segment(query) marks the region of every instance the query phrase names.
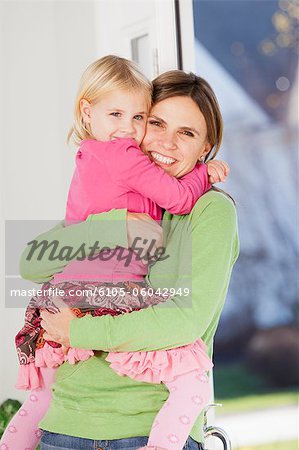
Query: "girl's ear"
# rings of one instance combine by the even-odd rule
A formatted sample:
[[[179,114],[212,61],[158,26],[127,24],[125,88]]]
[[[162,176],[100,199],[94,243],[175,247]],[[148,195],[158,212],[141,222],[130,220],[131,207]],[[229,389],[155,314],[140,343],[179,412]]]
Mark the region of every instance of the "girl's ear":
[[[91,106],[89,102],[85,99],[81,99],[80,102],[80,110],[85,123],[90,123],[91,121]]]

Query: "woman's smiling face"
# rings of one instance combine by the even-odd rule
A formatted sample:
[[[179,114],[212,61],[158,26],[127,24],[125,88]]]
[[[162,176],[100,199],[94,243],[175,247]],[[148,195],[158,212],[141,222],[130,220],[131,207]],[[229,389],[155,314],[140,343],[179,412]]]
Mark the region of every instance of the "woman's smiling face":
[[[210,146],[207,140],[207,129],[206,122],[203,115],[197,105],[190,97],[184,96],[176,96],[168,98],[157,103],[152,108],[148,120],[146,134],[142,143],[142,150],[153,161],[162,168],[170,175],[179,178],[191,171],[201,157],[207,154],[210,150]]]

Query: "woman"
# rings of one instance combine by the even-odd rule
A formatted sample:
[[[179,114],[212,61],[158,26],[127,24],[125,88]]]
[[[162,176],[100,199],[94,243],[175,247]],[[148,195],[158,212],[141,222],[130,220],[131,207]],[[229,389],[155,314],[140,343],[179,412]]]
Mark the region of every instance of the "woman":
[[[116,317],[109,316],[76,318],[70,310],[66,309],[55,315],[44,313],[42,326],[46,329],[49,339],[67,346],[99,350],[96,356],[73,366],[65,364],[58,370],[51,407],[40,425],[44,432],[42,439],[42,449],[95,448],[126,449],[135,450],[145,444],[153,419],[167,397],[168,392],[163,386],[137,382],[127,377],[120,377],[111,371],[105,359],[107,351],[146,351],[183,346],[202,337],[211,355],[213,339],[223,305],[232,267],[238,255],[238,242],[235,210],[231,201],[221,193],[211,190],[198,201],[190,215],[174,217],[165,212],[163,226],[167,257],[157,261],[150,271],[149,280],[154,288],[174,289],[176,294],[163,304],[144,310]],[[222,130],[221,118],[216,99],[209,85],[199,77],[179,71],[172,71],[159,76],[154,82],[153,105],[142,147],[145,153],[171,175],[181,176],[191,171],[198,160],[206,160],[215,156],[220,146]],[[61,247],[70,246],[77,249],[82,244],[99,242],[101,247],[129,246],[136,237],[153,237],[145,231],[147,226],[157,234],[157,225],[142,215],[140,221],[137,214],[128,214],[128,229],[125,222],[126,210],[121,210],[92,216],[86,222],[65,228],[61,225],[37,238],[51,242],[56,239]],[[50,247],[39,262],[37,252],[28,259],[30,248],[24,252],[21,264],[21,272],[24,278],[39,282],[51,279],[54,273],[61,271],[68,261],[49,260]],[[202,422],[200,417],[185,447],[189,449],[199,448],[202,441]],[[171,157],[174,162],[168,164],[163,157]],[[137,223],[142,232],[134,230]],[[203,147],[203,140],[208,144]],[[187,296],[181,294],[189,291]]]

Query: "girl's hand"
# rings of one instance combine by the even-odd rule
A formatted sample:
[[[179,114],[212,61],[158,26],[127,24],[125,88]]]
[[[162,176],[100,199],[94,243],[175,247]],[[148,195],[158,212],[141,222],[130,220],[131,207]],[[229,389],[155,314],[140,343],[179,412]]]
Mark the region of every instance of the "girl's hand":
[[[46,311],[41,311],[41,319],[42,317],[41,325],[46,331],[42,337],[46,340],[50,340],[60,344],[64,347],[69,348],[70,346],[70,323],[76,316],[66,305],[59,297],[53,297],[52,299],[54,304],[59,308],[60,312],[54,314]]]
[[[227,177],[230,173],[230,169],[228,165],[225,161],[216,160],[212,160],[205,163],[207,164],[208,178],[209,183],[212,184],[220,182],[225,182]]]

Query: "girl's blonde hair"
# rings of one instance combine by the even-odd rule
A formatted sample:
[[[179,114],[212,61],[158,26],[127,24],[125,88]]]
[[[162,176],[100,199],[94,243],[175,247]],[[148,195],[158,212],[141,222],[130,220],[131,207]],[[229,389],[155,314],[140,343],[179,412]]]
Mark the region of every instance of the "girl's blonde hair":
[[[117,89],[133,90],[137,89],[143,91],[148,100],[148,110],[151,106],[152,86],[148,79],[142,74],[136,63],[126,59],[113,55],[108,55],[97,60],[88,66],[81,78],[77,95],[75,100],[74,113],[74,120],[73,125],[68,134],[67,143],[72,138],[78,146],[83,139],[93,138],[89,124],[84,123],[83,117],[81,111],[80,102],[83,98],[91,104],[95,104],[102,99],[104,95]]]

